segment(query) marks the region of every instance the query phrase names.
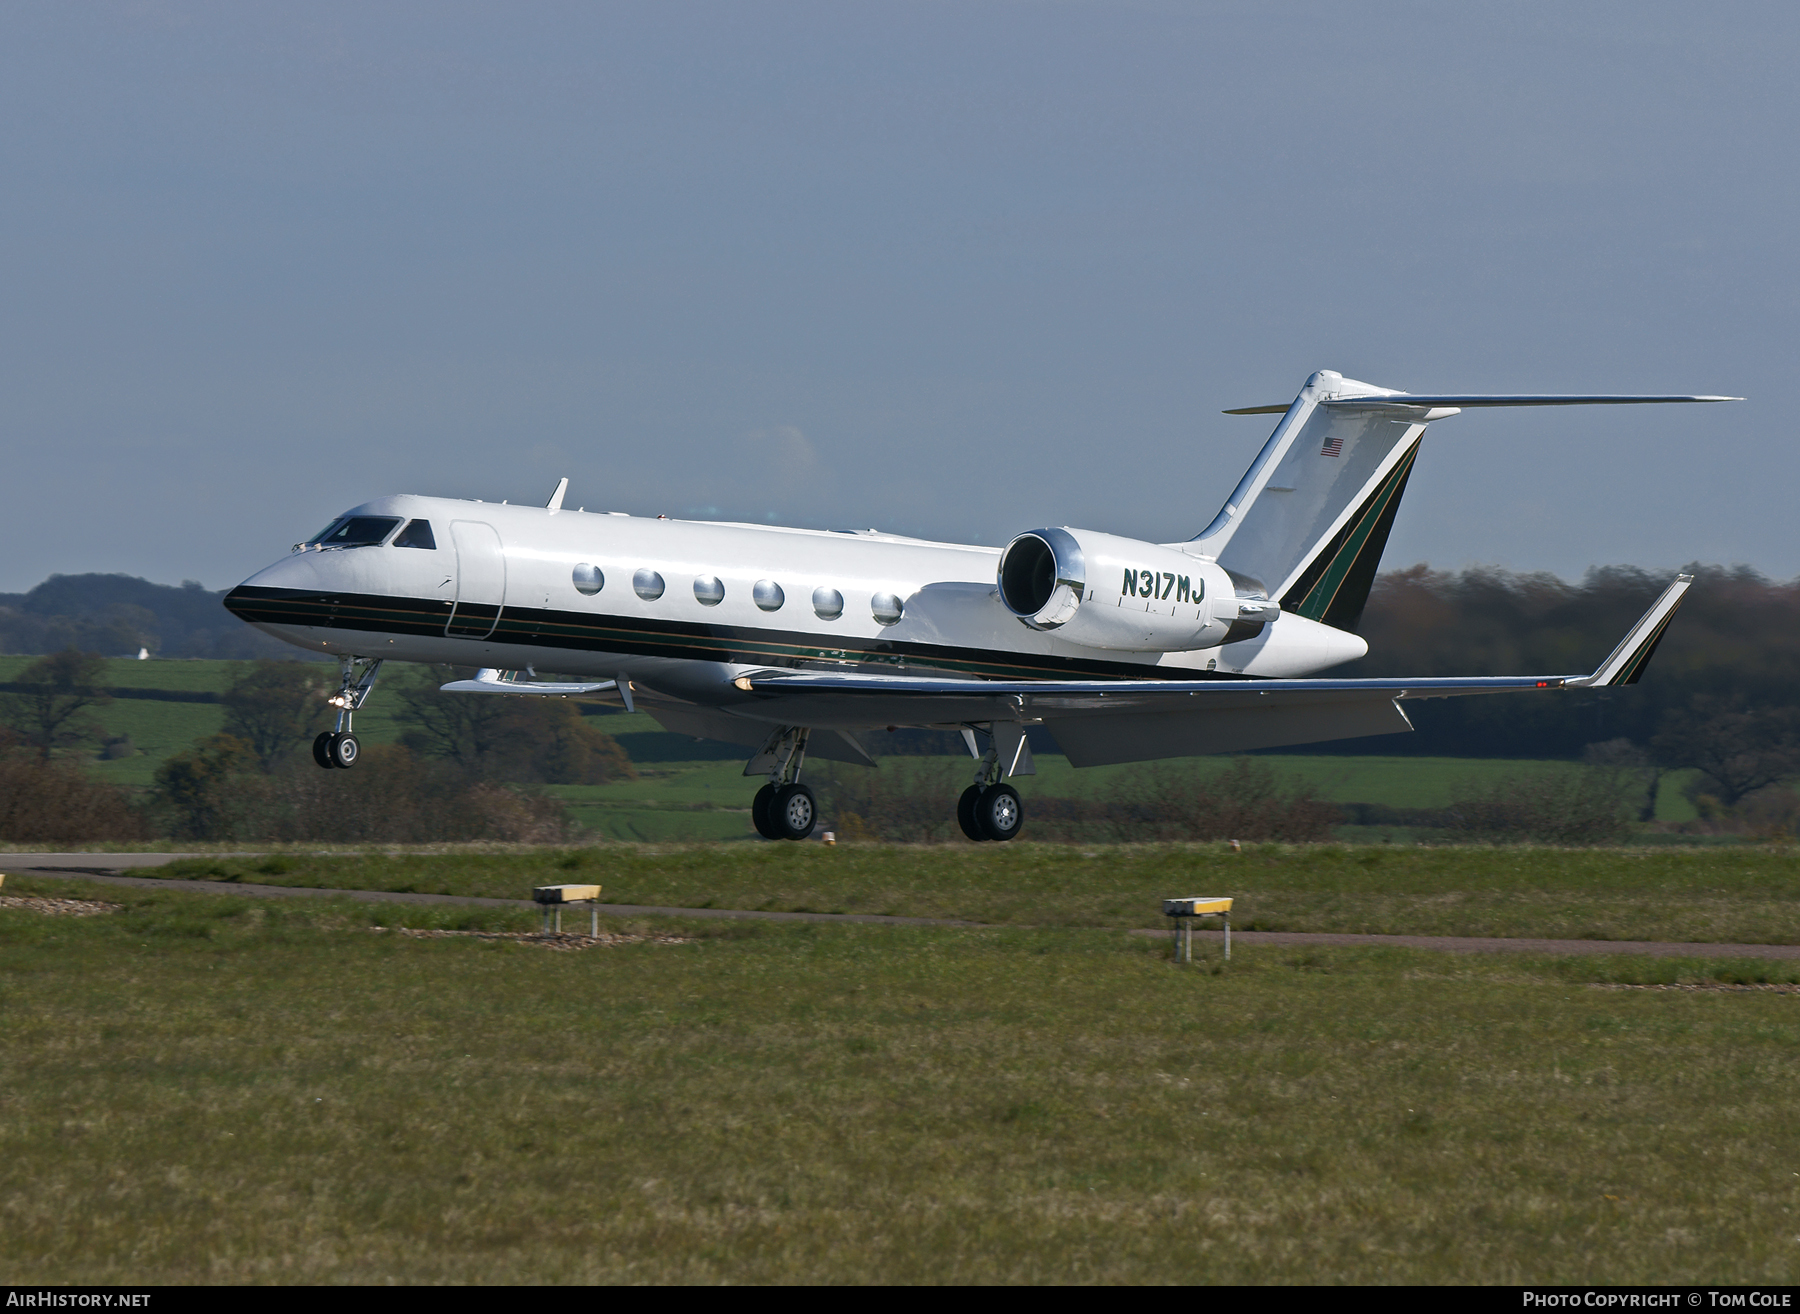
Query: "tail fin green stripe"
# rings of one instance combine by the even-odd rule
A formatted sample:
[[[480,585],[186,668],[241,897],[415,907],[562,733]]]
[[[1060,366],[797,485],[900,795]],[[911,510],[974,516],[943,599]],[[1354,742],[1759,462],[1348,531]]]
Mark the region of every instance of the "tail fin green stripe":
[[[1388,474],[1302,574],[1281,600],[1283,610],[1339,628],[1352,630],[1360,620],[1402,496],[1421,443],[1417,439]]]

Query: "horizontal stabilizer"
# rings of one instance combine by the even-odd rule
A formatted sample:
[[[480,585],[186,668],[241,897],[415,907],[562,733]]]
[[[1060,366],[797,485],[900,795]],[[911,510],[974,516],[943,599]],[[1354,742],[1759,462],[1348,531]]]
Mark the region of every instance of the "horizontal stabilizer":
[[[1386,406],[1403,406],[1429,408],[1453,407],[1460,408],[1690,403],[1708,403],[1745,400],[1740,397],[1705,395],[1642,395],[1620,394],[1569,395],[1555,394],[1425,394],[1386,393],[1324,400],[1323,405],[1339,408]],[[1229,415],[1286,414],[1292,403],[1227,409],[1221,413]]]
[[[1506,395],[1486,394],[1425,394],[1391,393],[1383,395],[1325,399],[1323,405],[1336,408],[1383,406],[1401,406],[1431,408],[1448,407],[1464,408],[1691,403],[1708,403],[1744,400],[1739,397],[1700,395],[1638,395],[1616,394],[1574,395],[1539,394]]]

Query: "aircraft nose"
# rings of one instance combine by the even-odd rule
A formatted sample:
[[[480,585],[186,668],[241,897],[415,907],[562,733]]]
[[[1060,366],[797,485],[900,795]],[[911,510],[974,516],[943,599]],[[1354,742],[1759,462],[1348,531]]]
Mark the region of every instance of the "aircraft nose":
[[[298,553],[273,563],[228,592],[222,603],[233,615],[246,622],[267,624],[287,618],[289,608],[279,605],[297,591],[316,592],[327,583],[320,579],[316,561],[306,559],[319,554]]]

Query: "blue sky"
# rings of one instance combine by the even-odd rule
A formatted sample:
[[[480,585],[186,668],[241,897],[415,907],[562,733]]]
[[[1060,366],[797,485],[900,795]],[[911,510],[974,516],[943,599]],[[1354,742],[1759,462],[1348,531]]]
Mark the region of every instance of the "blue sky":
[[[1191,536],[1210,519],[1270,427],[1219,410],[1287,400],[1317,367],[1413,391],[1694,391],[1748,396],[1733,407],[1472,413],[1432,427],[1385,565],[1490,563],[1576,575],[1592,564],[1748,563],[1782,579],[1800,573],[1787,386],[1797,342],[1796,157],[1800,8],[1769,4],[864,3],[860,4],[191,4],[8,4],[0,30],[0,422],[10,475],[0,487],[0,590],[23,590],[53,571],[109,570],[228,586],[359,500],[394,491],[542,501],[566,473],[572,506],[906,532],[992,544],[1047,523],[1160,539]]]

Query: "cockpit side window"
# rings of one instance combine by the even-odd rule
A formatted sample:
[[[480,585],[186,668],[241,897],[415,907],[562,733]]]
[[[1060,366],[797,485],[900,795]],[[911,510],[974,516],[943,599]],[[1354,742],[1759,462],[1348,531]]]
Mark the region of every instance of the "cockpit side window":
[[[413,519],[393,541],[392,546],[435,550],[436,544],[432,529],[428,521],[421,519]]]
[[[313,539],[309,541],[309,545],[324,548],[345,548],[380,544],[401,521],[397,517],[348,516],[339,519]]]

